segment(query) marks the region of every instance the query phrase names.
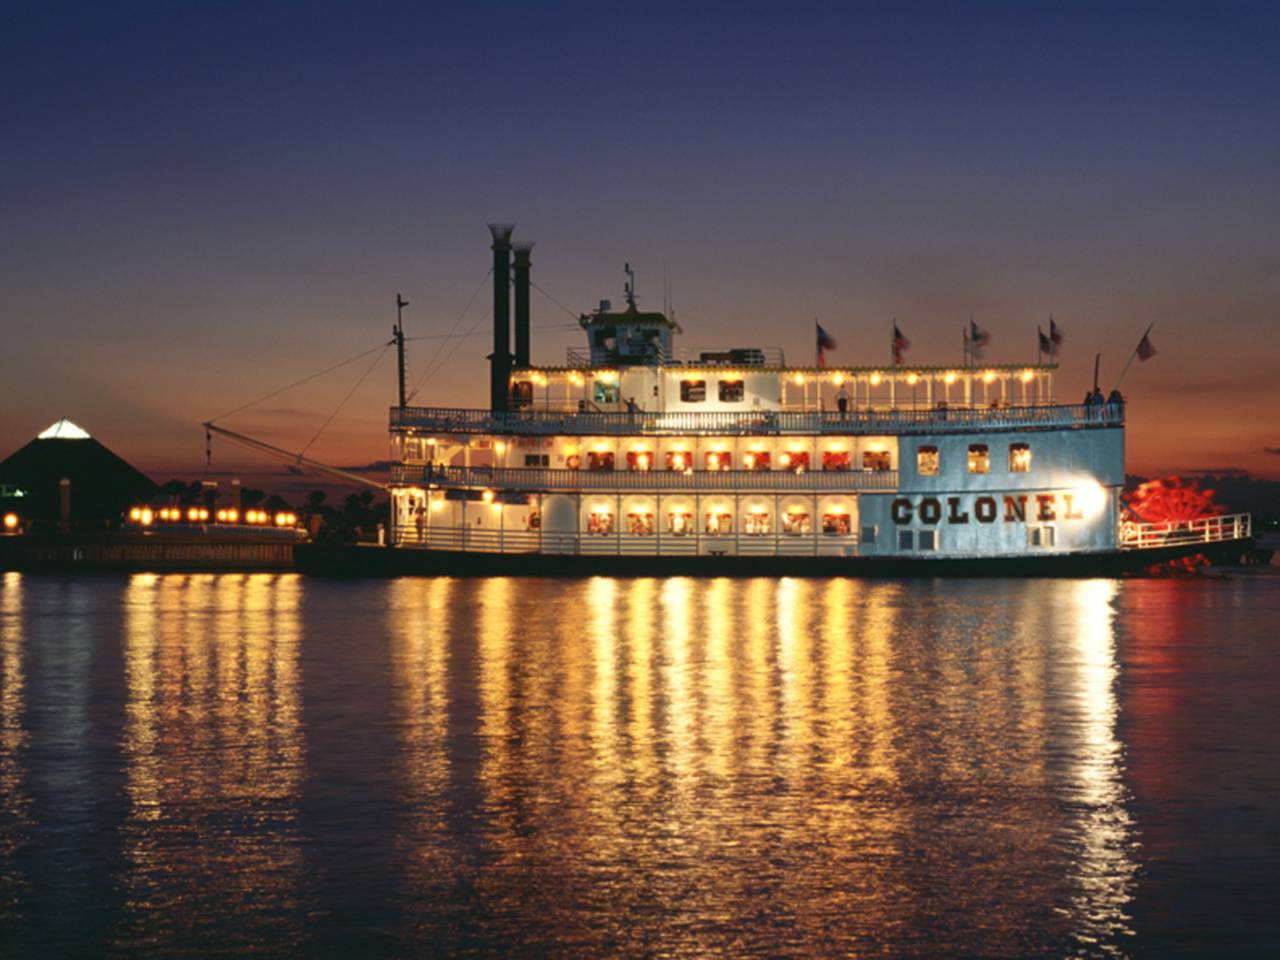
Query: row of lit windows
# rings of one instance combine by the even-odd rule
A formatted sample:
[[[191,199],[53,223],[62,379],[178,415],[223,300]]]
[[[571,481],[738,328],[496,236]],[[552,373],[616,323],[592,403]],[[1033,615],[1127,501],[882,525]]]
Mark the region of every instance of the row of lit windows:
[[[702,533],[713,536],[731,536],[734,532],[733,516],[730,512],[713,510],[704,514]],[[789,511],[782,514],[780,533],[793,536],[811,535],[813,531],[811,513],[799,511]],[[844,512],[828,512],[821,515],[820,531],[826,536],[848,536],[852,530],[851,514]],[[694,513],[685,511],[672,511],[667,514],[666,532],[673,536],[693,536],[696,531]],[[773,518],[766,512],[749,512],[744,515],[743,536],[767,536],[773,533]],[[593,535],[610,536],[615,534],[615,514],[606,510],[599,510],[588,514],[587,533]],[[631,535],[646,536],[654,534],[654,514],[642,511],[625,514],[626,532]]]
[[[566,457],[565,466],[571,470],[611,471],[615,469],[615,454],[611,451],[591,451],[584,456],[573,454]],[[826,451],[821,454],[821,468],[825,471],[851,471],[856,461],[850,451]],[[781,452],[777,457],[777,469],[800,473],[810,470],[811,460],[809,452]],[[695,469],[695,455],[690,451],[667,451],[663,457],[667,471],[686,472]],[[703,455],[703,469],[710,471],[726,471],[734,469],[733,454],[727,451],[706,451]],[[632,472],[642,472],[655,469],[655,458],[651,451],[630,451],[625,454],[625,469]],[[889,451],[868,451],[861,453],[861,469],[869,471],[886,471],[891,469],[891,456]],[[749,471],[767,471],[775,468],[771,452],[753,452],[742,454],[741,469]],[[525,455],[525,467],[546,466],[546,457],[541,455]]]
[[[1029,444],[1020,442],[1008,444],[1008,472],[1013,473],[1029,473],[1031,468],[1032,456]],[[939,450],[936,445],[922,445],[917,448],[917,471],[919,476],[938,476],[940,468],[940,459]],[[967,467],[970,474],[988,474],[990,470],[990,452],[988,444],[972,444],[968,446]]]

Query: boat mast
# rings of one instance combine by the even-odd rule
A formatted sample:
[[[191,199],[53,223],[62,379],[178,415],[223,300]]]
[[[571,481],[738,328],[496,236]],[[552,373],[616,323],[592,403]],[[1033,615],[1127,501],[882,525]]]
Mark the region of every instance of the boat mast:
[[[393,336],[397,347],[398,371],[398,393],[399,407],[403,409],[406,405],[406,379],[405,340],[402,317],[403,308],[409,305],[408,301],[404,300],[398,292],[396,296],[397,318],[396,324],[393,330]]]

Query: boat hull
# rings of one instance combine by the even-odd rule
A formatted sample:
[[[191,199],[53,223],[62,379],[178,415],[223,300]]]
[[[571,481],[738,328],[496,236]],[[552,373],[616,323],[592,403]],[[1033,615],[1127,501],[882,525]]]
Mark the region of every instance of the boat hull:
[[[298,545],[293,553],[297,570],[310,574],[339,577],[438,576],[706,576],[843,576],[867,578],[958,577],[1088,577],[1139,574],[1155,566],[1200,554],[1214,563],[1237,563],[1254,549],[1252,538],[1159,548],[1080,553],[1041,554],[1032,556],[920,557],[670,556],[505,554],[362,546]]]

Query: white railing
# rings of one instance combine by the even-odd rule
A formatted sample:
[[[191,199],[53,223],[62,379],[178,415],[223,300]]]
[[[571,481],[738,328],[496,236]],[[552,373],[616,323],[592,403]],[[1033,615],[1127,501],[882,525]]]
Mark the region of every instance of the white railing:
[[[1124,425],[1124,404],[1042,405],[1011,407],[956,407],[873,409],[856,409],[842,414],[837,411],[805,412],[754,409],[740,412],[618,412],[527,410],[496,412],[484,409],[425,407],[391,407],[389,424],[393,430],[413,429],[428,432],[509,435],[542,435],[619,436],[683,434],[741,436],[790,435],[857,435],[968,432],[974,429],[1051,429],[1085,427],[1118,427]]]
[[[1201,518],[1188,521],[1157,523],[1144,523],[1133,521],[1122,521],[1120,531],[1121,549],[1148,549],[1248,539],[1251,535],[1251,516],[1247,514],[1228,515]]]
[[[899,476],[896,470],[823,470],[799,472],[786,470],[703,470],[685,471],[573,470],[553,468],[512,468],[464,467],[417,464],[394,464],[391,471],[391,483],[470,487],[528,491],[725,491],[892,491],[898,488]]]

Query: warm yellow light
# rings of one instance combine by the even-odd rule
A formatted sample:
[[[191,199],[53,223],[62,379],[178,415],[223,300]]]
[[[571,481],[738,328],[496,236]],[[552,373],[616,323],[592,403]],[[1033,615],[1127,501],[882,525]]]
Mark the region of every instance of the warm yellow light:
[[[717,442],[712,445],[712,452],[726,452],[726,444],[722,442]]]
[[[804,508],[797,505],[792,505],[787,507],[786,512],[793,515],[802,513]]]
[[[842,385],[845,380],[844,374],[836,373],[832,379],[834,384],[838,386]]]
[[[1031,381],[1034,377],[1034,373],[1030,370],[1024,370],[1021,375],[1020,378],[1023,383],[1027,383]]]
[[[569,379],[572,384],[576,386],[581,386],[584,381],[582,375],[576,372],[572,372],[569,376]]]
[[[430,510],[433,512],[439,512],[444,506],[444,502],[440,500],[431,500],[429,506]]]
[[[140,522],[144,525],[150,525],[153,520],[153,515],[151,509],[143,508],[140,514]]]
[[[215,519],[219,522],[225,522],[226,518],[226,510],[219,510],[216,512]]]
[[[1090,480],[1075,488],[1072,492],[1076,502],[1082,513],[1087,517],[1097,516],[1106,506],[1109,499],[1108,490],[1095,480]]]
[[[868,444],[867,449],[871,452],[882,452],[886,449],[884,443],[877,441],[873,441]]]
[[[795,453],[799,453],[804,451],[804,445],[800,443],[792,443],[788,448],[790,452]]]
[[[16,513],[6,513],[3,520],[5,529],[12,530],[18,526],[19,519]]]
[[[944,382],[948,385],[954,384],[958,376],[953,372],[947,372],[944,377]]]
[[[141,508],[135,507],[130,510],[130,520],[136,522],[140,520],[141,516]]]
[[[917,384],[919,379],[917,374],[912,373],[908,375],[907,379],[907,383],[913,386]]]
[[[715,513],[722,513],[727,512],[727,505],[723,503],[716,503],[711,506],[711,511]]]
[[[762,515],[768,512],[765,506],[761,504],[753,504],[748,508],[748,512],[753,515]]]
[[[228,522],[234,523],[238,521],[238,511],[233,508],[226,510],[226,518]]]
[[[502,504],[494,502],[496,503],[491,504],[491,511],[496,515],[500,513],[502,509]]]
[[[982,379],[984,384],[990,384],[995,381],[995,376],[994,372],[990,371],[986,371],[984,374]]]
[[[618,381],[618,373],[614,371],[600,371],[597,375],[597,379],[604,383],[612,383]]]
[[[484,503],[491,503],[494,499],[494,492],[489,489],[483,491],[481,496]]]
[[[881,383],[881,376],[877,373],[873,373],[870,377],[870,381],[871,385],[876,386]]]
[[[605,514],[609,512],[609,505],[606,503],[599,502],[592,505],[591,510],[592,514]]]
[[[189,521],[194,522],[198,520],[200,514],[198,509],[194,508],[190,508],[187,513],[187,517]]]
[[[793,382],[797,385],[803,386],[805,382],[805,377],[801,373],[796,373],[793,377]]]
[[[783,452],[779,457],[779,462],[781,466],[785,467],[789,465],[791,461],[791,456],[788,452]]]

